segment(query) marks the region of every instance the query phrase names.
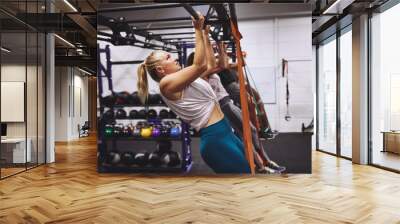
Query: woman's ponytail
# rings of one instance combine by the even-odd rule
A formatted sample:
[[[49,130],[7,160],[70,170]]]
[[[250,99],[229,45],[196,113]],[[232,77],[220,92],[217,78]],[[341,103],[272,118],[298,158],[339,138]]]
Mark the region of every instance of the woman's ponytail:
[[[145,104],[147,102],[148,94],[148,82],[146,69],[144,63],[141,63],[138,68],[137,70],[138,80],[137,78],[137,83],[138,95],[140,100],[142,104]]]

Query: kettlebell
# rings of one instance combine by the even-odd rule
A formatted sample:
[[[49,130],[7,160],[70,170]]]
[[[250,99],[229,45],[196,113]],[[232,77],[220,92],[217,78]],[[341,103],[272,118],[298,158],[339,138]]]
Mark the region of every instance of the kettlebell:
[[[124,126],[123,129],[122,133],[124,137],[125,136],[131,136],[131,132],[129,127],[128,126]]]
[[[123,125],[121,124],[116,125],[114,126],[113,135],[116,136],[121,136],[123,133]]]
[[[168,126],[162,125],[160,128],[160,136],[163,137],[169,137],[170,135],[170,128]]]
[[[108,136],[113,136],[113,126],[111,125],[106,125],[104,131],[105,131],[105,135]]]
[[[160,137],[161,133],[160,129],[158,128],[160,127],[155,126],[157,127],[153,127],[152,132],[152,137]]]
[[[180,128],[178,127],[172,127],[170,131],[170,136],[174,138],[179,137],[181,133]]]
[[[143,138],[147,138],[151,137],[152,133],[152,127],[145,127],[141,129],[141,135]]]
[[[135,137],[140,137],[141,135],[141,128],[139,127],[135,127],[133,130],[132,135]]]

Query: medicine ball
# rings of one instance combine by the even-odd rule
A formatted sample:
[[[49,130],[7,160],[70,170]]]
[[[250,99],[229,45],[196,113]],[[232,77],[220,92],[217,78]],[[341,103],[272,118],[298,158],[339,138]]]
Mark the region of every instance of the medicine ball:
[[[149,95],[148,93],[148,104],[157,104],[158,102],[157,103],[157,98],[156,94],[154,94],[150,93]]]
[[[115,94],[115,105],[127,105],[129,103],[129,99],[130,95],[128,92],[124,91],[116,93]]]
[[[126,111],[123,109],[121,108],[117,110],[116,114],[116,118],[119,119],[126,119],[127,115]]]
[[[164,109],[162,109],[161,111],[160,109],[159,116],[161,119],[166,119],[169,117],[169,113],[168,110]]]
[[[158,94],[154,94],[153,98],[154,97],[155,104],[162,104],[163,102],[161,95],[157,93]]]
[[[145,109],[141,109],[141,111],[140,109],[137,115],[137,118],[140,119],[146,119],[146,110]]]
[[[109,122],[113,120],[114,118],[114,111],[111,109],[107,110],[105,113],[104,111],[103,117],[104,121]]]
[[[115,165],[119,163],[121,159],[121,157],[119,153],[117,152],[112,151],[112,152],[109,153],[107,157],[107,162],[110,164]]]
[[[132,152],[124,152],[121,156],[121,162],[126,165],[133,165],[135,161],[134,156],[135,158],[135,154]]]
[[[164,140],[162,141],[158,141],[157,144],[157,150],[156,148],[157,152],[158,152],[162,154],[166,153],[171,151],[172,146],[172,142],[168,140]]]
[[[101,98],[100,99],[100,103],[105,106],[107,107],[111,107],[114,105],[115,101],[115,98],[112,94]]]
[[[160,94],[160,104],[165,105],[165,103],[162,97],[161,96]]]
[[[134,109],[132,109],[129,113],[129,118],[134,119],[136,119],[138,115],[138,111]]]
[[[131,100],[130,104],[133,105],[138,106],[136,105],[141,105],[140,99],[137,91],[136,91],[132,93],[130,99]]]
[[[153,119],[157,118],[157,114],[156,110],[152,109],[151,109],[149,110],[148,110],[147,114],[148,116],[147,117],[151,119]]]
[[[166,165],[170,167],[173,167],[178,165],[182,162],[181,161],[179,153],[178,153],[174,151],[170,151],[172,152],[164,153],[162,157],[162,162]]]
[[[147,152],[145,153],[137,153],[134,157],[134,164],[139,165],[137,166],[143,167],[147,165],[148,161],[148,154]]]
[[[163,162],[161,159],[160,155],[156,152],[153,152],[149,154],[149,159],[148,157],[149,163],[149,164],[155,167],[161,166]]]

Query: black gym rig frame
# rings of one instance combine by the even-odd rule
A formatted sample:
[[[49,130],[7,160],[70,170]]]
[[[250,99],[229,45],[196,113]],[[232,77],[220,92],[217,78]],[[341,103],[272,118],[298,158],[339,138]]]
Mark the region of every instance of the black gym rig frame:
[[[112,33],[98,31],[97,35],[97,39],[103,41],[108,42],[115,46],[133,46],[156,50],[162,50],[178,54],[179,61],[181,66],[186,65],[187,51],[188,48],[194,48],[194,32],[181,32],[153,34],[150,30],[182,29],[193,28],[192,26],[173,26],[142,28],[138,28],[129,24],[141,23],[186,20],[191,21],[191,17],[180,17],[165,19],[156,19],[132,21],[126,21],[124,17],[114,18],[98,15],[98,25],[104,26],[110,28]],[[189,172],[193,164],[191,155],[189,125],[181,120],[181,138],[166,138],[169,140],[182,141],[182,159],[180,167],[142,167],[112,166],[105,163],[108,150],[107,141],[112,140],[112,149],[116,149],[116,141],[121,138],[125,140],[154,141],[165,139],[165,138],[156,138],[112,137],[105,135],[105,127],[107,123],[103,116],[106,106],[99,100],[100,104],[99,109],[100,115],[98,125],[98,172],[119,172],[158,173],[164,172],[168,173]],[[205,24],[211,25],[212,29],[210,33],[212,38],[216,41],[224,41],[230,44],[233,53],[235,48],[231,37],[229,13],[228,14],[227,5],[221,4],[210,4],[205,20]],[[103,50],[98,43],[97,47],[98,73],[98,98],[100,99],[103,95],[103,78],[107,79],[109,91],[114,94],[112,79],[112,65],[139,64],[144,60],[126,61],[111,61],[110,54],[110,47],[108,44]],[[190,4],[152,4],[148,5],[122,7],[99,10],[99,13],[106,12],[131,11],[181,7],[185,8],[195,19],[198,16]],[[163,36],[178,35],[187,35],[192,33],[191,37],[162,38]],[[105,54],[106,62],[105,66],[100,62],[100,54]],[[146,109],[150,106],[167,106],[165,105],[145,105]],[[137,36],[144,38],[146,41],[138,40]],[[108,109],[114,110],[114,107],[122,107],[120,106],[113,106]],[[192,4],[195,5],[206,5],[204,4]],[[154,43],[155,41],[161,44]]]

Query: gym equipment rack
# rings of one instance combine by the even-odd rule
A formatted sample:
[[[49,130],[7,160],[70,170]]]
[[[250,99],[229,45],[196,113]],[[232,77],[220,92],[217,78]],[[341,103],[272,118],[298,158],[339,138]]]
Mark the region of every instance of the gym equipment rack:
[[[99,111],[98,134],[98,157],[97,164],[98,172],[104,173],[109,172],[156,173],[166,173],[189,172],[191,168],[192,164],[191,149],[190,144],[191,142],[189,130],[189,126],[181,120],[181,132],[180,137],[175,138],[173,137],[153,137],[145,138],[130,136],[107,136],[105,133],[105,128],[110,122],[103,118],[105,109],[114,110],[115,108],[134,107],[145,107],[147,111],[149,107],[155,106],[168,107],[164,104],[151,104],[143,105],[139,104],[135,105],[117,105],[107,106],[103,105],[102,100],[100,100]],[[113,165],[106,163],[106,158],[109,152],[117,150],[117,141],[161,141],[159,140],[181,141],[181,151],[182,159],[179,167],[158,167],[148,166],[144,167],[119,165]],[[112,65],[135,64],[141,63],[143,61],[111,61],[110,54],[110,47],[108,44],[103,50],[98,44],[98,90],[99,98],[101,98],[104,92],[103,85],[103,78],[107,80],[109,91],[114,94],[112,78]],[[105,66],[101,63],[100,58],[101,54],[105,54],[106,62]],[[131,118],[126,118],[123,120],[134,120]],[[110,140],[112,147],[110,148],[108,144]],[[112,120],[118,120],[120,119],[114,118]]]

